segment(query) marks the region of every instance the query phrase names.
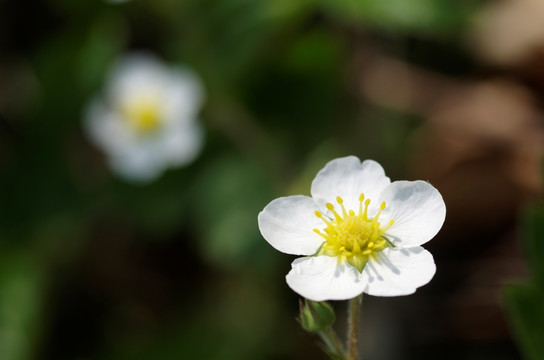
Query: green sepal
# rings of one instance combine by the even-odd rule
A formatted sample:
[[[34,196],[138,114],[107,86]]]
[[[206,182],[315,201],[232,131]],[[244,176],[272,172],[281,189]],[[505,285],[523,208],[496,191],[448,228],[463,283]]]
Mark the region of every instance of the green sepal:
[[[318,332],[329,328],[335,322],[335,312],[331,305],[326,302],[316,302],[305,299],[305,302],[299,301],[300,310],[300,314],[298,319],[303,329],[309,332]]]
[[[324,241],[313,255],[310,255],[315,257],[316,256],[323,255],[322,251],[323,247],[326,243],[326,241]]]
[[[388,246],[394,248],[396,247],[387,237],[383,236],[380,237],[383,238],[386,242]]]
[[[352,256],[351,258],[347,259],[347,262],[354,267],[355,267],[361,274],[368,261],[369,257],[364,255],[360,255],[362,256]]]

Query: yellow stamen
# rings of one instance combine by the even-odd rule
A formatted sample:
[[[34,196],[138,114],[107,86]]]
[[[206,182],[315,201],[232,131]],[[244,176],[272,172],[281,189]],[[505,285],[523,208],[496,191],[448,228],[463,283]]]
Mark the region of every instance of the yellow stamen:
[[[336,219],[336,220],[340,220],[342,219],[339,214],[338,214],[334,208],[334,207],[331,203],[327,203],[326,206],[328,210],[332,211]]]
[[[336,199],[338,203],[341,207],[343,216],[346,217],[347,215],[346,209],[345,208],[343,204],[343,199],[339,196],[338,195]]]
[[[392,245],[385,237],[385,231],[395,222],[391,219],[386,227],[380,225],[379,218],[382,212],[386,207],[386,203],[382,201],[377,212],[372,218],[368,218],[369,207],[371,200],[364,197],[364,193],[359,195],[359,211],[357,215],[354,210],[345,208],[344,201],[340,196],[336,197],[336,201],[342,209],[341,214],[338,213],[332,203],[326,203],[326,207],[332,214],[335,218],[331,219],[331,215],[326,214],[319,211],[315,211],[315,215],[325,223],[326,227],[322,230],[314,229],[315,232],[326,240],[317,255],[324,255],[337,257],[339,262],[346,261],[361,272],[368,261],[372,257],[377,253]]]
[[[368,208],[370,203],[370,199],[366,199],[368,200],[365,200],[364,205],[365,205],[363,214],[362,215],[362,216],[365,220],[369,218],[367,218]]]

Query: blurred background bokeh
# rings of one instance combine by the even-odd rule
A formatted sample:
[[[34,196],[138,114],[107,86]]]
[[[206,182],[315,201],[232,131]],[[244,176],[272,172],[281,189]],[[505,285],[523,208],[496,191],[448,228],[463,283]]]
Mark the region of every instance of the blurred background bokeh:
[[[392,179],[427,179],[443,194],[448,211],[445,224],[438,236],[426,245],[435,257],[438,271],[432,282],[409,297],[363,299],[361,353],[368,360],[453,359],[544,359],[529,339],[544,339],[544,278],[533,274],[544,254],[543,212],[534,207],[541,197],[544,137],[544,3],[539,0],[135,0],[119,3],[94,0],[0,0],[0,360],[61,359],[325,359],[310,335],[303,332],[296,321],[298,298],[283,281],[293,258],[275,251],[259,234],[256,215],[273,198],[293,194],[308,194],[314,174],[332,158],[349,155],[378,160]],[[167,63],[188,66],[201,78],[206,95],[199,117],[206,132],[203,150],[190,165],[169,170],[152,183],[133,185],[113,175],[102,152],[88,139],[82,124],[86,103],[102,89],[112,62],[135,50],[153,53]],[[338,331],[343,332],[345,302],[332,302],[339,315]],[[532,250],[533,267],[526,259],[526,249]]]

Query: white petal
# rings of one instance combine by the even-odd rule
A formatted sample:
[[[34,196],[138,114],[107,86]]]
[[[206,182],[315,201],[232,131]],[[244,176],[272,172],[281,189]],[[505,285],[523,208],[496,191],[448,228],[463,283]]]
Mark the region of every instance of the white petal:
[[[204,136],[202,126],[196,122],[184,124],[166,129],[164,138],[161,143],[165,159],[169,165],[175,167],[187,164],[194,160],[201,150]]]
[[[150,147],[140,146],[134,146],[121,154],[112,155],[109,159],[110,165],[115,173],[127,181],[135,183],[148,183],[159,177],[166,167],[164,161],[157,152]]]
[[[275,248],[280,251],[285,253],[299,255],[313,255],[325,240],[313,231],[314,228],[322,229],[324,225],[314,214],[317,208],[313,200],[306,196],[297,195],[293,196],[279,198],[272,201],[259,213],[258,218],[259,228],[263,237]]]
[[[446,211],[445,204],[439,192],[431,185],[424,181],[396,181],[387,187],[380,196],[381,200],[386,202],[386,208],[380,218],[381,224],[386,224],[393,218],[394,223],[385,235],[398,247],[411,247],[421,245],[433,238],[441,228],[445,219]]]
[[[154,98],[158,97],[162,98],[169,83],[169,79],[168,68],[160,62],[160,60],[150,53],[137,53],[129,54],[121,59],[113,66],[111,70],[107,87],[107,98],[114,104],[131,103],[133,99],[149,97]]]
[[[286,277],[287,284],[296,292],[300,295],[313,301],[340,300],[352,299],[362,293],[367,284],[363,276],[352,266],[347,263],[338,263],[338,258],[323,255],[315,257],[305,257],[297,259],[292,263],[292,269]]]
[[[326,210],[325,205],[328,201],[336,206],[336,197],[339,196],[344,200],[344,206],[349,210],[357,211],[359,207],[359,195],[364,192],[366,198],[371,200],[370,214],[372,215],[379,204],[377,201],[379,195],[390,183],[390,179],[386,177],[383,169],[380,164],[372,160],[365,160],[362,164],[356,156],[349,156],[330,161],[323,169],[319,171],[312,183],[311,190],[312,196],[318,205],[322,210]]]
[[[168,76],[168,83],[164,84],[164,96],[163,94],[165,122],[174,123],[183,123],[194,122],[198,111],[202,103],[204,95],[204,91],[200,81],[196,74],[187,69],[179,67],[173,67],[165,70],[165,72]]]
[[[432,255],[420,246],[411,248],[388,248],[378,253],[376,258],[371,258],[363,270],[363,275],[368,285],[364,292],[371,295],[378,296],[397,296],[408,295],[414,293],[416,289],[428,283],[432,278],[437,270]]]
[[[133,134],[127,127],[124,121],[106,107],[101,100],[93,99],[85,110],[84,119],[84,130],[89,137],[95,144],[106,152],[113,153],[130,145],[134,140]]]

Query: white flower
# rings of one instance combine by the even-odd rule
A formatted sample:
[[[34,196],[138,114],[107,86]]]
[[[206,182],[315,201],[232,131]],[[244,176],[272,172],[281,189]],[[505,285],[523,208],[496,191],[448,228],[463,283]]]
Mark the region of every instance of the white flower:
[[[202,103],[203,91],[199,80],[191,71],[176,67],[168,67],[151,55],[143,54],[131,54],[122,59],[112,68],[104,93],[92,101],[85,114],[85,127],[91,139],[107,153],[110,165],[114,172],[129,181],[138,182],[148,182],[159,176],[166,168],[182,166],[192,161],[198,154],[202,146],[203,132],[200,124],[197,120],[197,114]]]
[[[264,238],[275,248],[284,253],[307,256],[295,260],[286,278],[288,285],[301,296],[315,301],[351,299],[362,293],[378,296],[399,296],[414,293],[417,288],[429,282],[434,275],[436,268],[432,255],[421,246],[435,236],[444,222],[446,210],[444,202],[439,192],[426,181],[399,181],[391,182],[377,162],[370,160],[362,162],[355,156],[332,160],[320,171],[312,182],[310,197],[300,195],[278,198],[267,205],[258,217],[259,228]]]

